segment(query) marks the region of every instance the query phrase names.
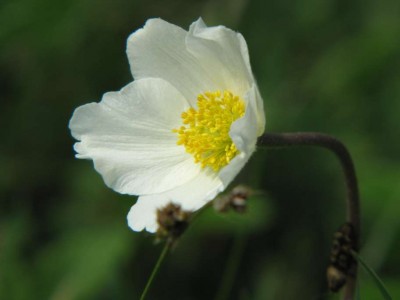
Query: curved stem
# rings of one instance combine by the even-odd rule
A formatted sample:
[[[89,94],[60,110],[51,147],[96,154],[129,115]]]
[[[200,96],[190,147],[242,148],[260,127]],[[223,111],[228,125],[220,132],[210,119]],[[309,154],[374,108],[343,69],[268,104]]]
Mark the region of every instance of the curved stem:
[[[258,138],[258,146],[275,147],[300,146],[316,146],[328,149],[336,155],[340,162],[344,173],[347,191],[347,196],[346,209],[347,213],[346,220],[354,227],[354,250],[358,252],[359,248],[360,230],[360,210],[358,186],[354,164],[350,154],[345,145],[337,139],[328,135],[314,132],[299,132],[295,133],[268,133]],[[347,282],[344,293],[344,299],[349,300],[353,299],[356,285],[357,270],[355,270],[353,277],[349,276]]]
[[[145,299],[147,294],[156,275],[165,257],[171,246],[171,244],[170,242],[166,242],[164,247],[150,276],[142,293],[140,297],[140,300],[144,300]]]

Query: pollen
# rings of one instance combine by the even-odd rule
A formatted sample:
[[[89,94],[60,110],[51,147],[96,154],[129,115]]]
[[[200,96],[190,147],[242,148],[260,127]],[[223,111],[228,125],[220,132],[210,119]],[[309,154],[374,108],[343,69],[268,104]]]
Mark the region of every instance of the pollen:
[[[222,168],[230,163],[230,162],[239,152],[229,135],[230,128],[233,122],[245,115],[245,104],[241,98],[228,91],[216,91],[214,92],[208,92],[198,95],[197,100],[197,110],[193,107],[189,109],[181,114],[183,125],[177,129],[172,130],[178,134],[178,139],[177,144],[185,147],[187,152],[193,155],[195,162],[201,164],[202,168],[208,167],[217,172]]]

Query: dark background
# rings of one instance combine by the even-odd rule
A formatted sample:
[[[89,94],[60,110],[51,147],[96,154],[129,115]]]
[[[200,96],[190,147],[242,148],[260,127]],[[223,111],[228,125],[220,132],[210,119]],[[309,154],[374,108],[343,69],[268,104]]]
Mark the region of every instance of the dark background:
[[[90,161],[75,160],[68,123],[75,107],[91,101],[99,101],[103,93],[121,88],[132,80],[125,52],[126,38],[150,17],[159,17],[185,28],[200,16],[210,25],[225,25],[241,32],[247,41],[253,69],[264,99],[268,132],[319,131],[339,137],[349,148],[354,158],[359,178],[362,201],[362,256],[382,277],[394,299],[400,298],[400,155],[400,2],[396,0],[335,1],[331,0],[263,1],[259,0],[176,1],[14,0],[0,3],[0,299],[137,299],[161,250],[149,234],[131,232],[126,223],[126,214],[136,198],[119,195],[106,187]],[[218,215],[210,209],[200,216],[167,259],[147,299],[213,299],[221,287],[225,267],[232,247],[243,254],[237,256],[238,272],[228,272],[235,280],[229,299],[339,299],[326,291],[325,274],[332,234],[344,220],[344,186],[339,164],[328,151],[311,148],[274,151],[258,150],[237,181],[264,192],[250,199],[248,215]],[[381,299],[370,278],[361,272],[361,299]]]

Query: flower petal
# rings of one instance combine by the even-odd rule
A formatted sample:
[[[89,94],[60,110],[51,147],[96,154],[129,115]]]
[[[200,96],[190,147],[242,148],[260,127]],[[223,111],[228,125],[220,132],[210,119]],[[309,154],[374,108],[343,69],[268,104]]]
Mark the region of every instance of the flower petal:
[[[197,210],[216,197],[217,194],[223,190],[222,182],[212,172],[204,171],[189,182],[183,185],[166,192],[159,194],[148,195],[140,196],[135,205],[133,205],[127,217],[129,227],[136,232],[145,229],[150,232],[155,232],[158,226],[156,218],[157,209],[163,208],[170,202],[181,205],[182,209],[189,211],[193,211]]]
[[[230,135],[233,141],[240,152],[230,163],[219,172],[219,177],[226,188],[234,178],[237,175],[247,162],[252,154],[255,150],[258,135],[257,132],[259,126],[259,122],[257,116],[257,89],[255,85],[245,94],[245,100],[247,104],[245,115],[233,123],[230,130]]]
[[[251,89],[249,89],[244,97],[246,104],[246,110],[245,115],[241,118],[232,123],[230,130],[230,135],[233,141],[237,147],[241,152],[250,153],[254,151],[258,135],[259,120],[257,104],[257,88],[254,84]]]
[[[190,26],[189,33],[186,39],[186,43],[189,51],[195,56],[205,69],[210,70],[215,70],[215,75],[214,80],[221,89],[228,90],[237,95],[245,96],[249,89],[256,89],[253,92],[255,96],[258,125],[257,132],[259,136],[264,132],[265,122],[263,100],[256,85],[251,69],[248,50],[246,42],[242,35],[223,26],[207,27],[201,18],[200,18]]]
[[[212,72],[208,72],[186,48],[185,39],[188,32],[179,27],[160,19],[151,19],[146,22],[144,27],[131,34],[128,39],[127,48],[127,53],[131,67],[131,71],[135,79],[150,77],[162,78],[169,82],[179,90],[188,101],[192,101],[194,107],[198,95],[210,90],[216,90],[219,88],[216,84]]]
[[[145,229],[150,232],[154,233],[158,228],[156,212],[157,212],[157,209],[161,208],[167,204],[168,200],[160,196],[160,193],[155,195],[151,195],[143,196],[139,197],[137,201],[131,208],[127,216],[128,225],[132,230],[137,231],[141,231]]]
[[[220,89],[228,90],[237,95],[243,96],[248,89],[250,88],[254,81],[250,65],[247,45],[242,35],[223,26],[207,27],[201,18],[191,25],[186,40],[186,44],[188,49],[198,60],[201,65],[207,70],[214,73],[214,79]]]
[[[255,98],[255,104],[256,104],[255,108],[257,117],[257,121],[258,125],[257,135],[260,136],[264,133],[266,123],[264,109],[264,103],[260,93],[258,87],[254,84],[252,88]]]
[[[167,192],[166,193],[170,199],[173,199],[173,202],[181,205],[184,210],[194,211],[197,210],[207,203],[212,200],[216,197],[218,193],[222,192],[225,188],[221,181],[216,174],[212,171],[208,169],[204,169],[201,173],[190,181]]]
[[[133,82],[118,92],[106,93],[100,103],[92,103],[79,107],[74,113],[69,125],[73,136],[81,142],[75,143],[75,149],[79,158],[93,159],[95,168],[102,176],[107,185],[120,193],[136,195],[164,192],[189,181],[201,172],[201,168],[194,163],[192,156],[186,153],[184,147],[176,146],[177,136],[171,130],[181,125],[180,113],[187,109],[189,105],[180,93],[166,81],[149,78]]]

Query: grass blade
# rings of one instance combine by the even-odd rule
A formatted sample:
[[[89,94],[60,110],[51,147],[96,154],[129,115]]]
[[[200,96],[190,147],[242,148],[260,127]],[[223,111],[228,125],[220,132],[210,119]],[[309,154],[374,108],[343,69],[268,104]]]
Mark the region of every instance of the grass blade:
[[[392,300],[392,298],[384,285],[383,281],[379,278],[379,277],[361,258],[355,251],[351,251],[351,253],[356,260],[360,263],[369,275],[370,275],[378,289],[379,289],[382,295],[385,300]]]

